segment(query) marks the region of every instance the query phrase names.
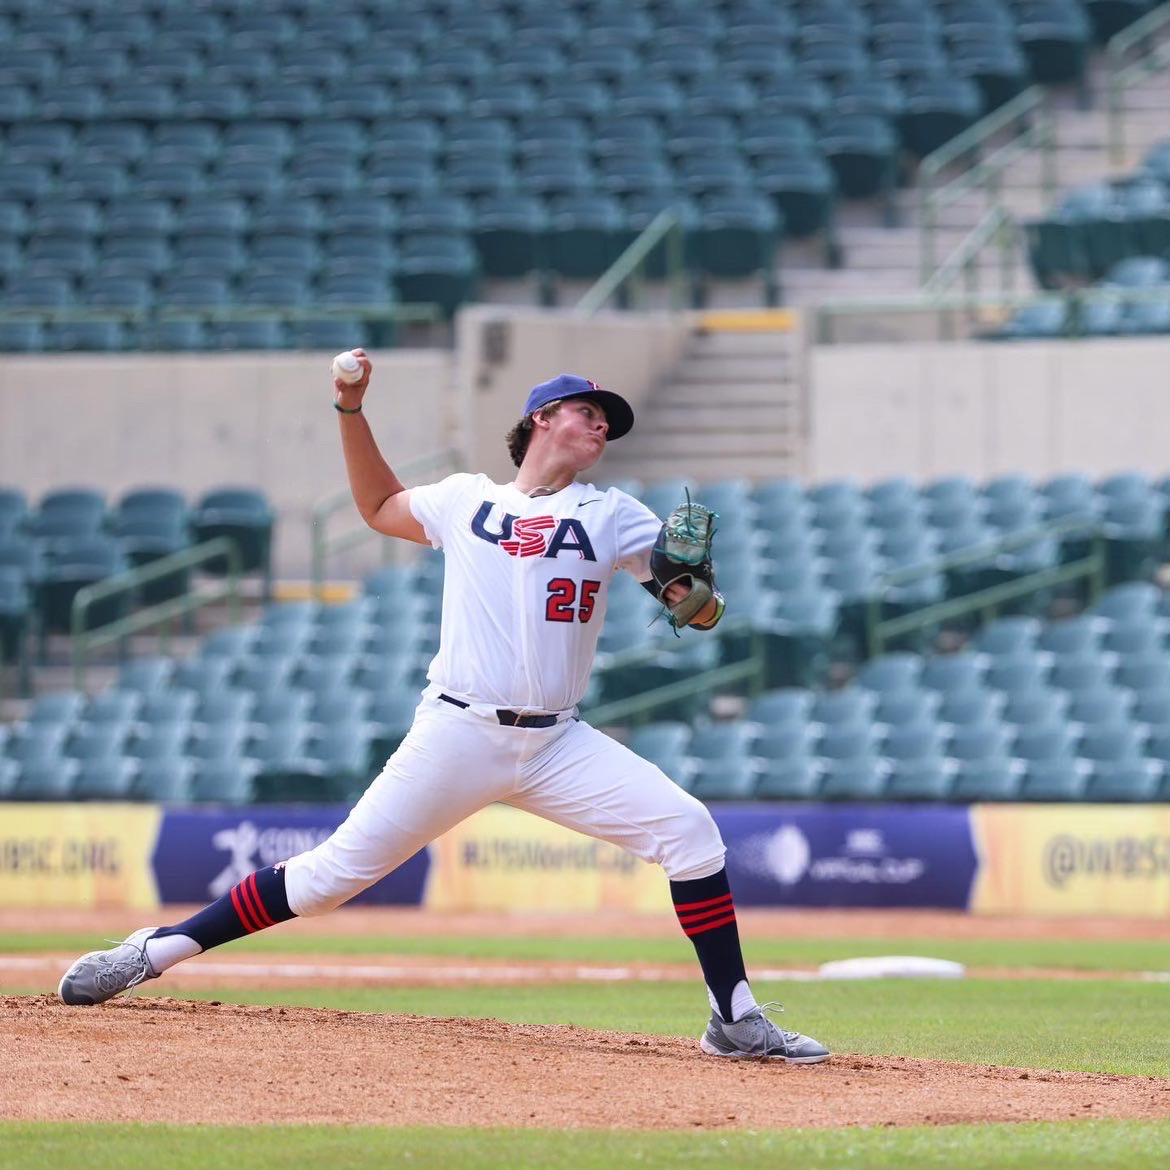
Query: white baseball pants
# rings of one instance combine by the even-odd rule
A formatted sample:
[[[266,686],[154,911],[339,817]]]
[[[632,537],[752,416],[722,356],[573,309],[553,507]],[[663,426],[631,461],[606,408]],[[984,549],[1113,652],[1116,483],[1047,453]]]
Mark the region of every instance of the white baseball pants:
[[[298,916],[321,915],[337,907],[389,873],[424,846],[479,809],[498,801],[626,849],[643,860],[659,864],[672,881],[707,877],[723,868],[725,849],[718,829],[706,807],[671,781],[660,769],[589,725],[570,717],[547,729],[501,726],[493,714],[465,710],[440,700],[432,686],[423,694],[410,732],[337,830],[319,846],[286,862],[286,891],[290,909]]]

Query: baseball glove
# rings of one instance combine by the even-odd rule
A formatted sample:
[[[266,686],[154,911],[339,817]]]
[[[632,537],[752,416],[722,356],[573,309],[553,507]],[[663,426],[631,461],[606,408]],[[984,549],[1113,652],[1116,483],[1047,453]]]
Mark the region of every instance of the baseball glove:
[[[659,601],[664,605],[667,618],[675,629],[688,625],[707,603],[717,596],[711,552],[717,514],[688,498],[687,502],[674,509],[663,524],[650,557],[650,567]],[[687,584],[691,589],[684,598],[671,604],[667,597],[667,588],[674,584]]]

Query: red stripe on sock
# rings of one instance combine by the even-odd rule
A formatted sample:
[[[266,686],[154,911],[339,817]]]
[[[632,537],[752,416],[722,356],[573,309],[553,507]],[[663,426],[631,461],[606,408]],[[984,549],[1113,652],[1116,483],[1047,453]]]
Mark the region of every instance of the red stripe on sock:
[[[242,897],[239,885],[232,887],[230,894],[233,907],[244,929],[249,933],[257,932],[260,928],[253,918]]]
[[[736,917],[734,911],[723,917],[711,922],[691,927],[683,926],[684,932],[689,938],[718,928],[736,922]]]
[[[259,928],[274,926],[274,921],[268,913],[262,902],[257,886],[255,873],[248,876],[241,884],[242,889],[249,908],[260,925]]]
[[[717,906],[722,903],[730,901],[732,897],[731,892],[713,898],[698,902],[688,903],[679,903],[675,904],[676,913],[696,911]]]
[[[705,904],[702,909],[684,912],[676,907],[676,913],[679,920],[684,924],[701,920],[712,915],[722,914],[728,910],[734,911],[732,900],[730,895],[710,904]]]

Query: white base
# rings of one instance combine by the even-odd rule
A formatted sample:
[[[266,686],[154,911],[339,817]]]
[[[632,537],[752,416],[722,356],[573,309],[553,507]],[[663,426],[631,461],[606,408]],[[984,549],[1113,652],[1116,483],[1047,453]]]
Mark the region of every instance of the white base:
[[[855,958],[824,963],[819,969],[819,976],[824,979],[920,978],[962,978],[965,974],[964,964],[948,960],[914,956],[884,956]]]

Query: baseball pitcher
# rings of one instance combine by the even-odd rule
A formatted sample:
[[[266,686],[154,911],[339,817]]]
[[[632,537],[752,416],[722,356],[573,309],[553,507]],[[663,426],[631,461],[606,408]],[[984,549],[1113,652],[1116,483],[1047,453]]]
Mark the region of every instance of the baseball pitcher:
[[[639,501],[616,488],[602,490],[579,478],[599,461],[607,445],[633,428],[633,410],[621,396],[579,376],[562,374],[533,388],[506,442],[517,471],[511,483],[496,483],[483,474],[456,474],[432,485],[406,489],[380,452],[362,408],[372,372],[369,356],[359,349],[334,369],[333,393],[350,487],[359,513],[371,528],[388,536],[432,545],[446,556],[440,640],[411,730],[334,834],[314,849],[251,874],[193,917],[169,927],[138,929],[118,946],[81,956],[64,975],[58,991],[65,1004],[98,1004],[212,947],[292,918],[325,914],[358,894],[464,818],[493,802],[502,802],[626,849],[665,870],[680,925],[694,946],[712,1010],[700,1047],[708,1055],[814,1064],[828,1059],[829,1050],[808,1036],[778,1028],[758,1006],[746,976],[721,836],[707,808],[653,765],[578,717],[615,573],[627,570],[662,602],[676,628],[712,629],[723,614],[711,560],[713,515],[688,499],[664,523]]]

